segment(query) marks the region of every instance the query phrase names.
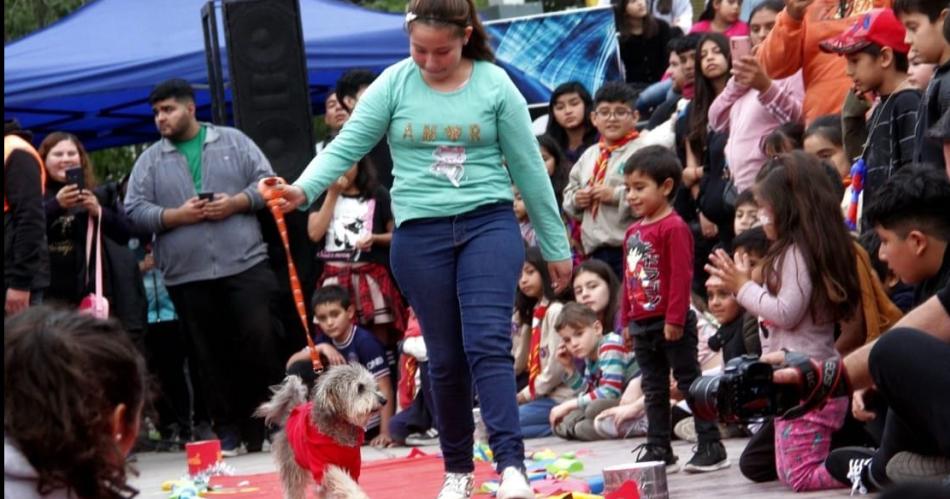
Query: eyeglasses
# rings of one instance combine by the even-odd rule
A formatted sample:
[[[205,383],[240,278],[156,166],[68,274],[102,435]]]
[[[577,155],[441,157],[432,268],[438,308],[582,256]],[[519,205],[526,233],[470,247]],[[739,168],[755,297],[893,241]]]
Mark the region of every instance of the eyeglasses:
[[[624,119],[628,117],[632,114],[631,110],[627,108],[618,108],[613,110],[607,109],[599,109],[595,110],[596,115],[603,119],[609,119],[613,117],[617,119]]]

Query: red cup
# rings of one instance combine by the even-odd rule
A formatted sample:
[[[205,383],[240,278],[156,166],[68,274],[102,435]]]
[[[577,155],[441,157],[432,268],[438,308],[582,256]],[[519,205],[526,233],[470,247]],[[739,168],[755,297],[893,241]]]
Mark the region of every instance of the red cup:
[[[186,443],[185,448],[189,475],[196,475],[214,465],[222,460],[221,445],[219,440],[207,440],[195,442]]]

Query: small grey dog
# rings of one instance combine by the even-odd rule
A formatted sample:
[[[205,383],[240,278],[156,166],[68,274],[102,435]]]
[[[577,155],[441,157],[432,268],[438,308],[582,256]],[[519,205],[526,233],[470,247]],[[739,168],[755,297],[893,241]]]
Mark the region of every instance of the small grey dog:
[[[379,390],[375,378],[361,364],[351,363],[347,365],[329,367],[316,381],[310,402],[307,401],[307,389],[300,377],[293,375],[286,377],[282,384],[272,388],[274,392],[272,399],[259,407],[254,415],[264,418],[267,424],[283,425],[283,430],[275,434],[272,441],[272,452],[279,468],[285,499],[304,499],[311,476],[316,485],[317,497],[327,499],[369,499],[356,483],[360,470],[360,447],[364,438],[364,428],[373,413],[379,410],[387,401]]]

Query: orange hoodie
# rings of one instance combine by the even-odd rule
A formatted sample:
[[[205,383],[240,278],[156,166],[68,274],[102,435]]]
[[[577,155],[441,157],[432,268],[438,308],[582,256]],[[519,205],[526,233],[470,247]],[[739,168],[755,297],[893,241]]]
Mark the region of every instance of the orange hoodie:
[[[848,18],[839,17],[840,0],[815,0],[807,9],[801,22],[794,20],[784,10],[777,16],[775,26],[758,51],[758,58],[766,73],[773,79],[787,78],[802,70],[805,93],[803,104],[803,115],[807,124],[819,116],[839,113],[847,92],[852,85],[852,81],[845,73],[846,59],[838,55],[825,53],[820,50],[819,43],[827,38],[838,35],[856,22],[857,16],[873,8],[890,8],[893,0],[851,0],[852,10]]]

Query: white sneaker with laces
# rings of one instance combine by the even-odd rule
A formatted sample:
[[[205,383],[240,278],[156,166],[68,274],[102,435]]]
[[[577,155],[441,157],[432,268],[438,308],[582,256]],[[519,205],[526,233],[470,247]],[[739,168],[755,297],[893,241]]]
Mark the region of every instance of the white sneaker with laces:
[[[501,481],[496,494],[496,499],[534,499],[535,495],[527,480],[524,472],[513,466],[504,469],[501,475]]]
[[[856,494],[864,495],[868,493],[868,491],[862,480],[862,473],[865,467],[870,465],[871,459],[867,458],[865,459],[851,459],[849,462],[849,469],[847,477],[852,483],[851,492],[852,496]]]
[[[456,473],[448,472],[445,475],[441,490],[436,499],[470,499],[474,486],[474,473]]]

